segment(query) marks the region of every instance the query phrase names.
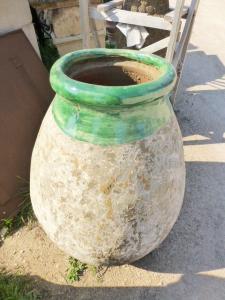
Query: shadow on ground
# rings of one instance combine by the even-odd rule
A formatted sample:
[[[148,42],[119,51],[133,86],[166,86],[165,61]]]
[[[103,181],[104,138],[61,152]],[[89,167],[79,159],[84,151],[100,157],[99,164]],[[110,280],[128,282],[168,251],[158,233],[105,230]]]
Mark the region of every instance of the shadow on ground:
[[[168,273],[179,273],[184,274],[184,280],[188,274],[220,269],[225,267],[225,187],[224,183],[225,177],[225,162],[218,162],[205,161],[201,162],[186,162],[186,188],[183,206],[179,218],[170,234],[161,246],[143,259],[134,264],[136,267],[157,272]],[[189,78],[183,88],[187,91],[181,93],[179,101],[176,106],[177,117],[180,125],[183,137],[196,136],[202,136],[204,139],[188,139],[184,141],[184,146],[193,146],[200,145],[204,146],[212,144],[221,144],[225,143],[225,123],[224,119],[225,113],[225,68],[223,64],[216,55],[207,55],[202,51],[197,50],[188,54],[185,69],[185,79]],[[206,85],[207,88],[209,82],[220,82],[217,86],[214,83],[214,89],[205,91],[198,88],[194,89],[196,91],[188,91],[188,88],[193,85]],[[197,49],[192,44],[190,49]],[[199,71],[199,65],[203,66]],[[225,295],[220,299],[225,299]],[[218,161],[217,157],[214,158]]]
[[[199,49],[191,43],[189,47],[190,52],[188,52],[185,65],[185,75],[182,79],[183,83],[187,88],[200,85],[206,85],[206,84],[210,87],[217,89],[225,89],[225,67],[223,63],[217,55],[210,54],[210,55]]]
[[[184,145],[210,144],[215,143],[225,143],[225,124],[224,120],[225,112],[225,67],[220,58],[216,55],[209,55],[203,51],[199,50],[195,45],[191,44],[189,46],[190,53],[188,52],[184,69],[184,73],[178,95],[175,109],[182,132],[183,137],[196,134],[209,138],[207,140],[197,141],[185,141]]]
[[[224,280],[222,279],[211,276],[201,275],[182,276],[178,282],[162,287],[148,287],[144,286],[122,287],[76,287],[69,285],[60,285],[51,283],[41,279],[40,277],[26,275],[28,276],[18,276],[18,279],[23,280],[31,280],[35,285],[35,289],[40,296],[40,300],[63,300],[61,299],[70,300],[90,300],[121,299],[125,300],[148,299],[160,300],[167,299],[179,300],[188,299],[213,299],[220,300],[224,299],[225,291]],[[192,285],[192,289],[187,288],[188,285]],[[185,295],[185,298],[182,296]]]
[[[224,180],[225,176],[225,163],[202,163],[194,162],[186,164],[187,171],[186,188],[184,203],[179,218],[170,234],[165,241],[161,244],[159,248],[154,251],[143,259],[134,264],[137,267],[152,271],[164,273],[182,273],[184,274],[201,272],[224,268],[225,266],[225,255],[224,251],[225,239],[225,222],[224,218],[225,204],[224,198],[225,192]]]

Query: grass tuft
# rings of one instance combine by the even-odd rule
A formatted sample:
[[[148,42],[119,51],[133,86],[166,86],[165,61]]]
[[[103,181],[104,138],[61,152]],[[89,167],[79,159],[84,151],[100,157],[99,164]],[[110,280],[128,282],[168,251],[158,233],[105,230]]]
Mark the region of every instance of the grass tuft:
[[[67,280],[72,283],[72,282],[79,281],[81,276],[82,276],[84,272],[87,268],[87,265],[72,257],[70,257],[69,260],[69,267],[67,271]]]
[[[103,281],[103,277],[106,272],[107,272],[108,268],[108,267],[101,266],[97,266],[85,264],[79,261],[79,260],[72,257],[69,257],[69,266],[67,270],[67,274],[66,279],[67,277],[68,282],[72,283],[80,280],[81,276],[83,276],[85,270],[88,269],[92,274],[92,275],[96,277],[98,281]]]
[[[20,177],[16,177],[22,182],[21,187],[18,192],[17,195],[19,197],[23,200],[21,205],[20,206],[20,210],[18,214],[14,217],[0,220],[0,231],[3,232],[2,237],[3,239],[21,227],[25,225],[31,226],[34,222],[36,219],[34,215],[30,199],[29,185],[29,181],[26,180]]]
[[[36,300],[41,299],[40,294],[36,291],[31,283],[31,280],[28,279],[18,275],[15,275],[9,274],[4,271],[0,271],[0,300]]]

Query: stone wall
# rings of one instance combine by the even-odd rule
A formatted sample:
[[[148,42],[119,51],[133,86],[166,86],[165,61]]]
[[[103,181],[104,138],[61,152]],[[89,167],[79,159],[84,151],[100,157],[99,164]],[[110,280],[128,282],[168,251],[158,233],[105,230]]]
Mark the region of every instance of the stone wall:
[[[54,36],[53,41],[56,46],[58,50],[60,55],[63,55],[69,52],[77,50],[82,49],[82,40],[80,24],[80,18],[79,7],[75,6],[74,7],[70,7],[57,9],[53,10],[52,17],[52,21]],[[96,21],[96,25],[98,33],[100,40],[101,47],[105,47],[105,25],[103,21]],[[91,37],[91,46],[96,47],[93,37]]]

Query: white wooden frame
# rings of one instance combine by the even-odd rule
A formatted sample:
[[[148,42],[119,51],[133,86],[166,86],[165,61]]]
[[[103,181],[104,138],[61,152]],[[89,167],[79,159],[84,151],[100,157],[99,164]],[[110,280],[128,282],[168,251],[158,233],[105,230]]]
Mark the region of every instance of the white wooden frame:
[[[90,48],[90,31],[89,14],[89,0],[81,0],[79,1],[80,15],[80,21],[81,31],[83,39],[83,49]]]
[[[200,0],[191,0],[191,4],[190,7],[185,6],[185,0],[170,0],[170,12],[163,17],[152,16],[144,13],[134,12],[122,10],[120,7],[124,0],[113,0],[104,4],[101,4],[96,7],[89,6],[89,0],[80,0],[81,30],[83,34],[83,48],[90,48],[90,30],[95,38],[97,48],[99,46],[98,37],[96,33],[95,19],[130,24],[140,26],[148,27],[170,31],[170,36],[146,47],[141,49],[140,51],[151,54],[156,52],[162,49],[167,48],[166,58],[169,62],[173,63],[178,73],[178,81],[174,92],[171,98],[171,101],[174,105],[177,90],[181,74],[186,52],[194,22],[195,16]],[[182,18],[187,15],[186,19]]]

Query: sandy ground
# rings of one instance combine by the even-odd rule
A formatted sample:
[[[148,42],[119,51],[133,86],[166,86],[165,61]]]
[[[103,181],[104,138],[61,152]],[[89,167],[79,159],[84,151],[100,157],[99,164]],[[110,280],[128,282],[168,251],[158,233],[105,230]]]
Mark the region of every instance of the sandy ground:
[[[130,299],[177,300],[225,300],[225,131],[225,49],[224,22],[225,2],[220,0],[205,0],[200,2],[200,8],[192,37],[181,87],[176,107],[177,114],[184,138],[184,146],[187,174],[186,192],[181,214],[171,233],[158,249],[140,261],[132,265],[109,268],[100,282],[90,271],[85,273],[80,282],[73,285],[68,285],[65,279],[68,257],[53,245],[37,225],[32,229],[23,228],[11,237],[7,238],[0,249],[0,268],[5,266],[9,270],[17,270],[34,278],[39,286],[50,291],[50,295],[43,299],[75,299],[79,300],[98,299]]]

